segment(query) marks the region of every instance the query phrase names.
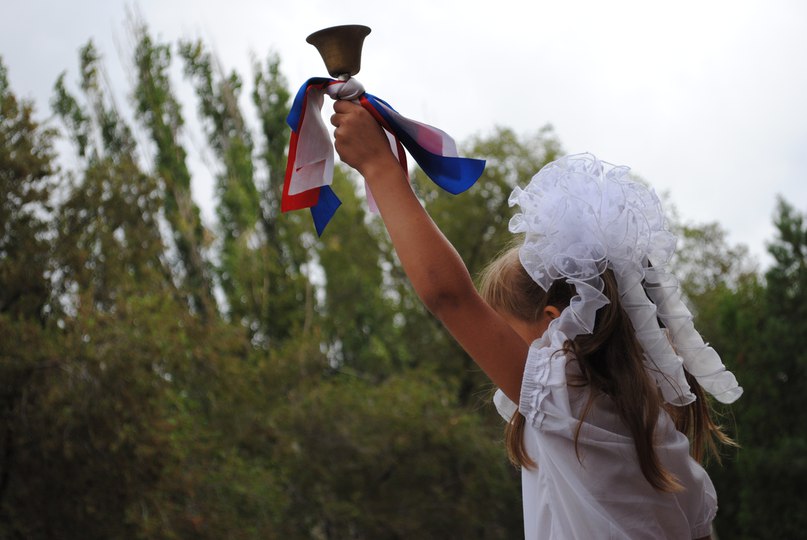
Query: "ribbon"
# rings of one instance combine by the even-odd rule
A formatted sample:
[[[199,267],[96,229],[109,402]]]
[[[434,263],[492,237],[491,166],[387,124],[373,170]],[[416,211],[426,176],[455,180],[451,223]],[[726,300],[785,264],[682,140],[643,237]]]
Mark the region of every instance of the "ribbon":
[[[324,95],[328,94],[331,98],[352,100],[368,110],[385,130],[392,149],[408,178],[405,148],[431,180],[451,194],[459,194],[471,187],[481,175],[485,166],[485,160],[459,157],[455,142],[449,135],[435,127],[405,118],[383,100],[365,92],[361,84],[354,78],[344,81],[327,78],[311,78],[302,85],[295,98],[286,122],[292,130],[281,204],[282,212],[309,208],[317,231],[320,237],[341,203],[331,186],[333,179],[334,151],[330,136],[321,116]],[[368,185],[364,183],[371,211],[377,211]]]

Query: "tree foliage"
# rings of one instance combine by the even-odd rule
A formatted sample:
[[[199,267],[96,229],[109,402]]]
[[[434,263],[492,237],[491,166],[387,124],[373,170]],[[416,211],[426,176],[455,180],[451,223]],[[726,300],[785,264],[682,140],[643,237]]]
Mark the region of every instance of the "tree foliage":
[[[51,210],[50,199],[53,188],[52,177],[55,169],[53,143],[54,132],[39,125],[33,117],[33,107],[31,103],[19,101],[10,89],[5,65],[0,62],[0,194],[0,284],[0,312],[13,318],[44,319],[50,297],[47,279],[50,246],[46,236],[48,228],[46,217]]]
[[[211,316],[216,307],[212,292],[213,285],[204,252],[206,240],[198,206],[193,200],[191,190],[191,176],[187,162],[187,153],[181,139],[184,122],[180,104],[177,100],[169,75],[172,53],[170,45],[155,42],[143,24],[136,24],[134,32],[137,42],[134,57],[137,81],[134,93],[136,114],[150,134],[153,143],[154,161],[154,171],[162,186],[164,194],[164,214],[172,233],[172,240],[178,253],[175,273],[182,283],[182,290],[192,307],[203,316]]]
[[[429,318],[421,309],[412,319],[401,305],[416,305],[391,266],[391,248],[379,220],[368,215],[350,174],[336,171],[346,202],[325,239],[318,241],[306,216],[279,214],[290,96],[275,56],[254,64],[252,100],[258,114],[255,128],[241,112],[241,77],[225,73],[202,42],[158,43],[143,25],[135,25],[134,85],[130,103],[137,126],[128,125],[105,81],[103,59],[91,42],[79,51],[79,76],[73,84],[66,73],[56,81],[52,103],[63,138],[74,145],[67,170],[57,171],[53,143],[57,131],[34,121],[32,104],[17,102],[1,69],[2,137],[2,310],[0,351],[3,415],[0,470],[0,536],[32,538],[244,538],[447,537],[505,538],[520,528],[517,482],[500,450],[498,427],[459,401],[456,388],[413,359],[406,342]],[[170,69],[178,54],[197,99],[196,106],[215,165],[217,221],[210,230],[199,219],[183,132],[186,124]],[[432,485],[428,499],[422,496],[423,485]],[[142,147],[133,133],[147,135]],[[219,287],[224,301],[213,301]]]
[[[739,449],[730,451],[723,461],[723,467],[713,463],[709,470],[717,487],[720,501],[717,529],[721,537],[745,539],[780,538],[800,538],[807,525],[803,518],[806,508],[802,498],[795,494],[807,479],[805,464],[805,397],[797,388],[806,383],[807,365],[804,307],[807,303],[807,228],[804,215],[780,199],[774,218],[778,235],[768,246],[775,263],[763,275],[747,269],[753,268],[743,248],[726,246],[724,234],[716,224],[685,229],[684,248],[696,246],[680,258],[690,270],[685,286],[698,318],[698,327],[717,350],[744,388],[743,397],[724,412],[726,426],[739,444]]]

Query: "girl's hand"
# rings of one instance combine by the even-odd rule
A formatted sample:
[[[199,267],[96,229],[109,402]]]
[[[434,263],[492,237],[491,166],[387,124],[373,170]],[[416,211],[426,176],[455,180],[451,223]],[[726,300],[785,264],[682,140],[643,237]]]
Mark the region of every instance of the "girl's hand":
[[[335,139],[335,147],[342,161],[358,170],[366,178],[372,175],[372,170],[376,167],[389,167],[393,161],[397,167],[397,161],[392,153],[388,139],[382,128],[367,110],[353,102],[341,100],[337,100],[334,104],[334,113],[330,121],[336,128],[334,133]]]

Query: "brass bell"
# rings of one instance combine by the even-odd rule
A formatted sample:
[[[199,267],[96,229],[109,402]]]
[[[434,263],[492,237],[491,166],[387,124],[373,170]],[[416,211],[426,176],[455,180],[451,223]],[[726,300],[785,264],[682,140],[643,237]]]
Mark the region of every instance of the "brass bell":
[[[360,71],[362,46],[365,37],[371,32],[371,28],[361,25],[344,25],[326,28],[313,33],[307,37],[306,41],[316,47],[323,59],[329,74],[335,78],[346,80]]]

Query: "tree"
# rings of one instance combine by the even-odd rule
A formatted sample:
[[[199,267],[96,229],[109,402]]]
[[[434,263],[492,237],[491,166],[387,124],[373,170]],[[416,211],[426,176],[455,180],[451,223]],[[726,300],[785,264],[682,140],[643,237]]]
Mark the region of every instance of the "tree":
[[[282,182],[277,173],[284,156],[287,129],[283,121],[288,111],[288,94],[278,70],[278,60],[270,58],[267,74],[256,64],[254,101],[259,110],[266,144],[263,156],[269,178],[261,194],[256,181],[255,149],[252,135],[242,113],[238,100],[242,84],[239,76],[234,72],[227,77],[201,41],[180,43],[180,53],[185,62],[185,74],[194,84],[199,102],[199,113],[205,123],[208,141],[222,169],[217,176],[218,212],[221,246],[218,276],[227,298],[229,316],[249,329],[254,340],[265,345],[271,341],[288,337],[297,325],[304,324],[313,308],[298,309],[311,301],[311,288],[301,270],[309,256],[304,250],[296,220],[284,224],[278,212]]]
[[[263,144],[259,152],[265,178],[261,186],[261,223],[265,238],[265,245],[254,265],[248,266],[253,277],[245,277],[244,282],[253,283],[253,311],[258,314],[263,333],[269,341],[287,339],[296,328],[310,329],[315,319],[314,292],[311,276],[316,270],[317,246],[309,217],[300,212],[281,214],[281,196],[285,173],[286,155],[289,134],[286,118],[289,112],[291,96],[287,82],[280,71],[280,59],[272,53],[267,59],[264,67],[257,61],[253,62],[253,86],[252,99],[258,113]]]
[[[744,249],[726,247],[723,232],[715,224],[701,229],[690,227],[685,229],[684,247],[676,263],[687,269],[683,285],[697,315],[697,325],[744,387],[744,395],[730,407],[720,407],[732,421],[727,427],[740,445],[739,450],[728,453],[721,466],[711,462],[709,470],[718,490],[720,507],[715,527],[722,538],[793,538],[802,536],[806,526],[803,501],[795,494],[807,478],[803,457],[807,444],[803,431],[806,420],[804,395],[795,389],[804,384],[807,363],[804,320],[807,291],[806,229],[803,215],[781,199],[774,220],[779,235],[768,247],[775,262],[762,279],[758,273],[745,271],[749,266]],[[789,519],[771,520],[773,515],[787,515]]]
[[[238,282],[239,267],[261,241],[257,227],[261,211],[259,194],[254,181],[253,150],[252,138],[246,125],[238,103],[241,82],[236,72],[226,77],[200,41],[180,43],[179,51],[185,62],[185,74],[194,84],[199,102],[199,114],[204,120],[209,144],[222,166],[222,170],[217,175],[216,189],[219,201],[217,207],[221,245],[221,262],[218,273],[221,284],[227,296],[229,310],[236,320],[241,320],[249,327],[257,323],[249,307],[248,294],[251,284]]]
[[[276,447],[293,511],[283,523],[281,533],[288,538],[511,538],[521,533],[520,501],[498,441],[489,437],[477,414],[458,406],[453,391],[426,373],[393,376],[378,385],[348,376],[336,377],[313,388],[298,401],[279,411],[284,429],[291,436]]]
[[[53,107],[67,129],[79,156],[78,176],[70,174],[66,179],[72,185],[57,212],[58,238],[55,259],[57,280],[55,284],[62,304],[76,304],[83,301],[91,302],[97,310],[111,310],[118,298],[144,291],[178,294],[165,259],[165,248],[159,228],[160,212],[164,202],[164,195],[155,177],[143,172],[138,162],[137,149],[131,130],[119,114],[109,91],[101,82],[103,67],[100,56],[90,41],[80,52],[81,87],[86,103],[85,107],[67,90],[63,73],[56,83]]]
[[[191,196],[191,177],[186,161],[187,153],[179,140],[184,123],[180,104],[175,98],[168,73],[171,60],[170,45],[155,43],[144,25],[135,23],[134,31],[137,42],[134,61],[137,79],[135,94],[137,116],[148,130],[154,143],[155,157],[155,173],[161,182],[164,193],[164,213],[172,232],[174,244],[179,255],[176,275],[183,284],[182,290],[187,293],[190,306],[203,316],[210,317],[217,311],[212,292],[213,285],[204,252],[206,244],[206,230],[201,220],[199,210]]]
[[[53,142],[54,132],[34,120],[33,103],[18,100],[9,85],[6,68],[0,57],[0,336],[0,409],[2,416],[0,427],[0,537],[14,530],[3,525],[14,517],[14,504],[10,500],[17,474],[17,462],[24,454],[20,439],[24,437],[25,427],[19,412],[32,381],[38,373],[49,368],[50,363],[43,351],[49,350],[44,328],[50,314],[51,292],[49,279],[52,232],[47,220],[51,211],[52,177],[55,171]]]
[[[694,298],[714,289],[722,287],[734,288],[746,277],[757,272],[756,266],[751,260],[747,247],[741,244],[733,246],[727,245],[727,233],[717,222],[697,225],[673,223],[672,230],[678,237],[678,246],[671,265],[673,272],[680,280],[684,295],[689,298]]]
[[[0,500],[0,536],[42,538],[79,534],[86,538],[133,536],[138,529],[136,516],[144,509],[159,510],[157,481],[173,458],[165,405],[169,389],[161,349],[171,338],[149,332],[156,328],[168,332],[188,314],[182,307],[168,314],[173,288],[161,260],[163,249],[156,218],[161,203],[153,179],[138,169],[132,135],[99,82],[100,58],[91,42],[81,50],[81,87],[88,105],[84,107],[67,91],[63,75],[57,83],[54,107],[64,121],[79,152],[79,175],[72,175],[57,207],[44,214],[46,197],[26,210],[48,218],[48,227],[28,219],[22,231],[40,239],[43,265],[28,264],[27,272],[34,277],[42,267],[48,271],[39,277],[47,302],[38,321],[0,317],[3,335],[15,336],[0,343],[0,360],[4,384],[4,454]],[[20,176],[25,163],[48,154],[19,148],[9,156],[12,185],[23,188],[30,179]],[[45,133],[29,122],[27,136],[20,131],[13,139],[22,142],[38,139],[46,149]],[[160,320],[141,333],[143,316]],[[35,182],[26,191],[35,194]]]
[[[807,463],[804,459],[807,443],[804,428],[807,423],[807,399],[798,389],[807,384],[807,271],[807,227],[805,216],[780,198],[774,221],[778,237],[769,244],[769,251],[776,263],[766,272],[766,287],[762,302],[753,308],[764,313],[762,331],[750,337],[758,342],[745,367],[750,378],[738,416],[738,423],[745,449],[740,455],[739,468],[743,481],[739,519],[747,538],[799,537],[807,527],[807,507],[802,498],[793,496],[807,480]],[[770,521],[772,515],[787,515],[788,519]]]
[[[0,57],[0,285],[0,314],[6,314],[13,318],[44,320],[50,295],[47,275],[50,249],[48,238],[49,228],[47,218],[52,209],[50,200],[55,169],[52,142],[54,131],[43,127],[33,119],[33,105],[25,101],[19,101],[10,89],[5,66]]]
[[[322,239],[319,255],[325,281],[322,308],[322,321],[323,335],[328,345],[333,366],[338,369],[351,371],[370,378],[380,379],[404,367],[393,353],[395,344],[398,340],[398,329],[393,320],[395,306],[387,294],[382,263],[387,236],[377,220],[371,220],[364,208],[366,203],[357,193],[357,186],[353,178],[339,168],[335,171],[334,182],[342,187],[340,193],[343,203]]]

